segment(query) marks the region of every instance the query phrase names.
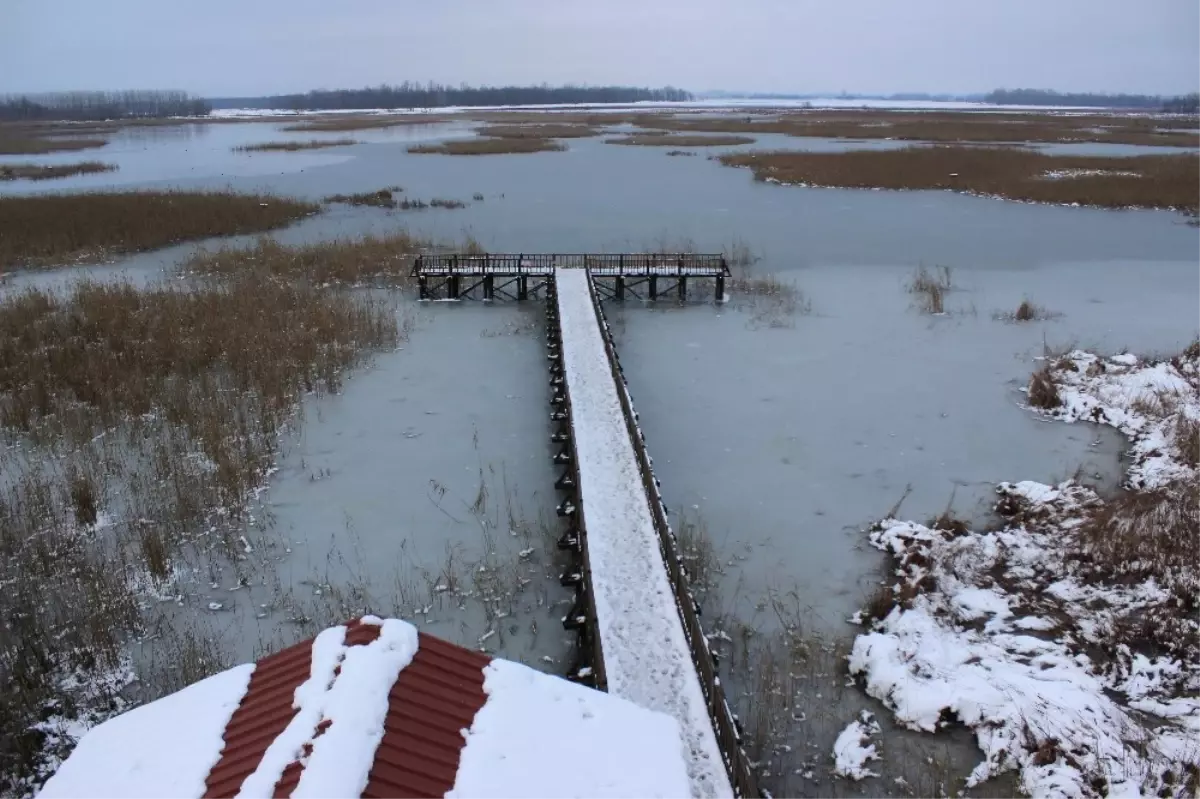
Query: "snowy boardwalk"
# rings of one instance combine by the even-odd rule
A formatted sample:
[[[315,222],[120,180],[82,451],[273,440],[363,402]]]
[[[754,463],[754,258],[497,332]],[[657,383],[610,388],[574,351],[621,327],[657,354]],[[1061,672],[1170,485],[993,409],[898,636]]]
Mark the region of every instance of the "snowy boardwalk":
[[[681,726],[694,796],[729,796],[733,794],[668,575],[634,447],[629,434],[593,302],[587,271],[581,268],[556,268],[555,276],[564,368],[570,399],[579,481],[580,505],[586,529],[585,539],[591,570],[591,582],[608,691],[641,706],[673,716]]]

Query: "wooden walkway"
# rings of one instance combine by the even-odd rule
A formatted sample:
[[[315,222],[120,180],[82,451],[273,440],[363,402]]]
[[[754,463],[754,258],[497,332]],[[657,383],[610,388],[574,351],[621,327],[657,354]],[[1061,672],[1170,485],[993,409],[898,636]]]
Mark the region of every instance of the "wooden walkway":
[[[575,602],[563,620],[564,627],[578,632],[580,646],[567,678],[613,693],[644,707],[675,717],[689,752],[693,795],[708,797],[759,795],[736,720],[727,703],[673,531],[670,525],[603,310],[603,300],[678,298],[686,301],[688,281],[712,281],[716,300],[721,301],[728,269],[720,255],[522,255],[421,256],[414,267],[424,300],[545,298],[550,372],[552,439],[558,446],[554,461],[562,470],[555,485],[564,495],[557,512],[568,524],[559,544],[573,559],[560,581],[575,590]]]

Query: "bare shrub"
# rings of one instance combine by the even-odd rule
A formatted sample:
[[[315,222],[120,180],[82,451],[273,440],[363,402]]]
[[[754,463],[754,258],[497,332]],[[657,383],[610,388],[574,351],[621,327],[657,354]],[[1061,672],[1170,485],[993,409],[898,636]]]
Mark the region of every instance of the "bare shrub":
[[[668,156],[695,156],[697,153],[690,151],[686,150],[674,149],[676,150],[671,150],[664,153]]]
[[[458,200],[439,198],[435,198],[429,201],[429,206],[434,208],[455,209],[466,208],[466,203]]]
[[[283,226],[320,209],[312,203],[269,195],[241,194],[230,191],[199,192],[179,191],[105,192],[0,197],[0,266],[55,266],[84,259],[99,259],[109,255],[154,249],[183,241],[225,235],[253,233]]]
[[[930,270],[923,264],[918,267],[908,286],[908,293],[917,295],[922,312],[933,315],[945,313],[945,295],[953,286],[951,267],[947,266],[937,266]]]
[[[234,147],[233,150],[238,152],[297,151],[346,146],[357,144],[356,140],[347,138],[339,139],[310,140],[306,141],[274,141]]]
[[[1028,397],[1030,406],[1047,410],[1053,409],[1061,406],[1062,402],[1058,389],[1057,381],[1053,373],[1047,365],[1032,374],[1028,390]]]

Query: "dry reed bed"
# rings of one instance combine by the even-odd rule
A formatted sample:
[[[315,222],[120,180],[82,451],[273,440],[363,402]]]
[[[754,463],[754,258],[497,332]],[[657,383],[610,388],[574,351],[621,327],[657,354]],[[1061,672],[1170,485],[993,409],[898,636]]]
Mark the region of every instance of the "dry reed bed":
[[[184,273],[217,277],[232,277],[253,273],[324,285],[381,285],[404,287],[412,282],[410,271],[413,256],[432,247],[431,242],[401,232],[381,237],[372,236],[289,246],[284,246],[269,238],[263,237],[251,248],[227,247],[212,251],[200,251],[184,262],[181,268]]]
[[[693,118],[661,114],[639,115],[626,120],[645,128],[689,132],[750,133],[777,133],[791,136],[863,139],[886,139],[940,142],[1089,142],[1191,147],[1200,147],[1200,135],[1183,131],[1160,132],[1167,121],[1150,117],[1112,116],[1076,116],[1045,114],[982,114],[966,112],[911,112],[815,110],[777,115],[766,120],[731,114],[718,117]]]
[[[391,186],[372,192],[366,192],[350,194],[336,194],[324,197],[323,202],[356,205],[367,205],[388,208],[396,208],[396,202],[393,195],[404,190],[399,186]]]
[[[919,146],[895,150],[822,153],[780,151],[722,155],[719,160],[727,166],[751,168],[757,180],[808,186],[910,190],[949,190],[1030,202],[1115,208],[1152,208],[1178,210],[1195,215],[1200,205],[1200,156],[1188,154],[1123,157],[1058,156],[1011,148]],[[1046,174],[1076,169],[1075,176],[1051,180]]]
[[[708,146],[728,146],[750,144],[756,141],[750,137],[731,135],[682,135],[647,133],[636,133],[627,136],[605,140],[606,144],[645,146],[697,147]]]
[[[371,115],[363,116],[333,116],[307,119],[281,128],[287,132],[343,132],[380,129],[389,127],[440,123],[463,118],[446,115],[411,114],[386,116]]]
[[[187,548],[233,547],[245,500],[265,479],[279,444],[279,433],[294,415],[304,392],[337,391],[346,373],[374,351],[394,347],[399,336],[394,309],[360,294],[330,291],[252,273],[217,283],[139,289],[125,283],[79,284],[62,294],[30,289],[0,299],[0,430],[6,440],[0,456],[5,478],[0,484],[0,608],[6,623],[0,634],[0,677],[8,688],[0,715],[0,788],[13,793],[38,775],[56,742],[30,726],[50,716],[72,719],[112,713],[115,697],[95,684],[94,678],[123,668],[122,645],[141,626],[140,587],[173,573]],[[87,679],[70,679],[77,667]]]
[[[75,151],[102,147],[109,143],[104,139],[81,138],[77,139],[57,138],[48,138],[21,131],[9,132],[0,127],[0,155],[18,155],[41,154],[66,151]]]
[[[0,197],[0,269],[18,267],[47,267],[85,260],[97,260],[111,255],[154,249],[180,242],[217,236],[252,233],[281,227],[319,210],[313,203],[270,195],[240,194],[230,191],[199,192],[179,191],[153,191],[149,192],[101,192],[14,197]]]
[[[48,166],[33,164],[0,164],[0,181],[25,179],[34,181],[61,178],[81,174],[89,174],[113,171],[117,169],[116,165],[93,161],[86,161],[73,164],[55,165]]]
[[[235,152],[258,152],[285,151],[289,152],[356,145],[358,141],[348,138],[335,139],[299,141],[275,141],[239,146],[232,148]]]
[[[567,149],[564,145],[550,139],[538,138],[478,138],[474,139],[455,140],[432,144],[415,145],[408,148],[409,153],[422,154],[473,155],[534,153],[548,151],[563,151]]]
[[[478,136],[506,139],[527,139],[579,138],[595,136],[600,133],[596,128],[584,125],[556,124],[529,124],[527,125],[488,125],[478,128],[476,132]]]

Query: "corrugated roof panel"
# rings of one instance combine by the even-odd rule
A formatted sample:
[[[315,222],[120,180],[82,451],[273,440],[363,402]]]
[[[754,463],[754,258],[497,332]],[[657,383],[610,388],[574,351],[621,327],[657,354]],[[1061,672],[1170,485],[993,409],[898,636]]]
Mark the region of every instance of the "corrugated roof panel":
[[[284,730],[295,714],[293,706],[295,689],[308,678],[311,672],[312,640],[306,640],[260,660],[252,676],[245,696],[226,728],[224,736],[225,743],[219,760],[207,777],[205,797],[233,797],[243,782],[258,766],[268,746]],[[348,624],[345,639],[347,645],[365,645],[379,636],[379,627],[354,621]],[[298,778],[300,764],[290,764],[276,787],[277,793],[289,778]]]
[[[400,673],[389,694],[389,710],[385,728],[363,797],[441,797],[453,787],[465,738],[461,731],[470,726],[475,715],[485,702],[483,668],[490,662],[489,658],[420,633],[418,650],[411,663]]]
[[[485,702],[483,669],[491,658],[420,633],[418,652],[394,683],[388,697],[389,708],[384,731],[363,795],[368,797],[417,796],[441,797],[453,787],[465,738],[463,734]],[[220,759],[207,778],[205,797],[233,797],[245,779],[257,768],[267,748],[293,718],[294,690],[310,675],[312,642],[308,640],[259,661],[242,702],[227,724]],[[346,643],[351,646],[368,644],[379,636],[380,627],[351,621],[347,626]],[[303,772],[303,764],[294,761],[286,767],[275,787],[276,798],[291,795]],[[329,725],[327,719],[317,729],[318,736]]]
[[[210,772],[206,781],[205,798],[234,797],[242,783],[257,767],[270,743],[281,733],[293,716],[292,704],[295,690],[310,674],[312,641],[308,640],[287,648],[258,662],[242,702],[232,715],[224,735],[225,744],[217,763]]]

